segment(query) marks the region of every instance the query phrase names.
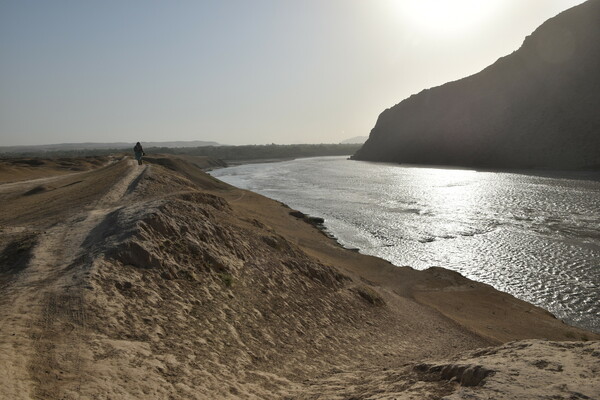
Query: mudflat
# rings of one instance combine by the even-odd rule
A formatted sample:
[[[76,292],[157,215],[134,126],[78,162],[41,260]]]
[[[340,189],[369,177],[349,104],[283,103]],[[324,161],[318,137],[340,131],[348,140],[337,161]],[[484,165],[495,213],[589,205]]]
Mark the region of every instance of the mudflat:
[[[83,160],[69,160],[83,170],[66,170],[50,159],[36,165],[2,162],[0,173],[0,250],[0,399],[274,399],[422,399],[599,398],[600,336],[564,324],[545,311],[492,288],[440,268],[418,271],[344,249],[286,206],[259,195],[227,185],[204,173],[201,168],[219,166],[216,161],[153,155],[142,167],[127,157],[102,159],[96,164]]]

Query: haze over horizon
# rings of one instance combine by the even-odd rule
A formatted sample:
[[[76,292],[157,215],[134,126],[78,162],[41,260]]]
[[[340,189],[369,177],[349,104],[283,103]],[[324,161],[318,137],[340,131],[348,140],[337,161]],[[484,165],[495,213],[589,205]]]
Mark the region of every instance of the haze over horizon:
[[[503,1],[384,0],[373,2],[347,0],[278,2],[273,0],[213,2],[87,2],[0,1],[0,146],[80,142],[116,142],[193,140],[214,141],[225,144],[304,143],[335,143],[354,136],[367,135],[381,112],[416,92],[476,73],[514,50],[544,21],[584,0]]]

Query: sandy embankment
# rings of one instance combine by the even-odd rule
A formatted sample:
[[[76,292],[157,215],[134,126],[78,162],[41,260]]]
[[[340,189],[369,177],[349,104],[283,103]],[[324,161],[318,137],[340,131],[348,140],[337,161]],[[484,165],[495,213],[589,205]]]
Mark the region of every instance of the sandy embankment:
[[[96,168],[107,163],[113,157],[94,156],[76,159],[68,158],[59,158],[51,159],[27,157],[13,158],[0,158],[0,184],[50,177],[84,171]]]
[[[599,339],[598,335],[567,326],[543,310],[441,268],[421,272],[393,266],[384,261],[345,250],[303,220],[290,216],[290,209],[279,203],[227,185],[201,172],[198,161],[156,156],[151,164],[140,168],[127,159],[93,171],[51,179],[51,187],[38,181],[0,186],[0,263],[0,358],[5,366],[0,373],[0,399],[51,398],[146,399],[289,398],[310,399],[475,398],[586,398],[599,397],[598,377],[599,342],[555,342],[576,339]],[[485,350],[474,350],[522,339],[551,339],[510,343]]]

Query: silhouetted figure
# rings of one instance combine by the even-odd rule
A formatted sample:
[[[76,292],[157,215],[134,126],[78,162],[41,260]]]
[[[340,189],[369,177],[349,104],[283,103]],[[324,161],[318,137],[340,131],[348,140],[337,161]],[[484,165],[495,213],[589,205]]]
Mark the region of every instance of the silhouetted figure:
[[[142,165],[142,156],[146,155],[145,154],[141,145],[140,142],[137,142],[133,149],[134,151],[135,157],[138,162],[138,165]]]

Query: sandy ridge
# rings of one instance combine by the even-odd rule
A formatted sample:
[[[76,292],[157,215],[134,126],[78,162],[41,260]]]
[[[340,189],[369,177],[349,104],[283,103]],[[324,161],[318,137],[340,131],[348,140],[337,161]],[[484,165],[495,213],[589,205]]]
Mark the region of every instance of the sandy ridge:
[[[137,168],[136,162],[129,160],[131,170],[88,210],[84,210],[73,217],[45,231],[39,238],[30,265],[18,276],[17,280],[3,290],[3,303],[13,307],[2,307],[1,321],[5,321],[0,332],[0,349],[2,358],[10,361],[5,370],[4,382],[8,387],[0,394],[0,398],[13,399],[28,399],[38,395],[47,398],[58,396],[59,386],[70,384],[76,393],[81,384],[81,349],[84,339],[86,317],[84,309],[85,281],[91,260],[81,253],[81,246],[89,232],[110,212],[116,207],[132,183],[144,173],[148,167]],[[49,182],[58,178],[44,178],[11,184],[12,189],[42,182]],[[45,375],[54,374],[58,369],[63,376],[57,377],[58,385],[54,383],[49,385]],[[10,346],[6,336],[12,336],[18,343]]]
[[[0,213],[0,260],[8,260],[16,266],[0,265],[0,359],[7,366],[0,369],[0,399],[291,399],[358,399],[521,398],[544,399],[543,388],[554,383],[553,398],[594,398],[599,389],[592,379],[597,376],[598,342],[519,341],[489,348],[513,340],[536,338],[564,339],[597,336],[561,323],[545,311],[452,272],[436,268],[426,271],[395,267],[383,260],[344,250],[282,204],[223,183],[201,172],[196,164],[171,156],[154,158],[150,166],[140,167],[127,159],[94,171],[57,179],[57,189],[25,195],[37,182],[24,183],[0,194],[9,208]],[[22,257],[18,245],[32,243],[30,258]],[[21,203],[36,205],[35,211]]]

